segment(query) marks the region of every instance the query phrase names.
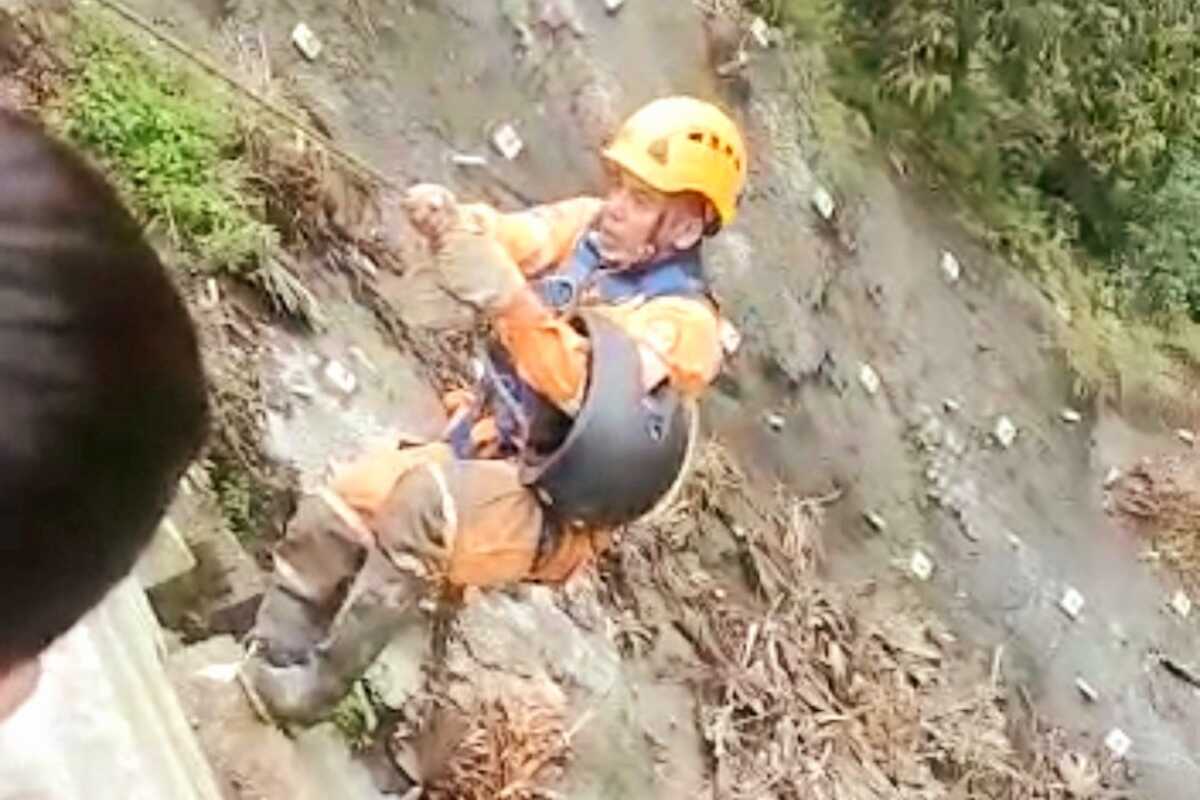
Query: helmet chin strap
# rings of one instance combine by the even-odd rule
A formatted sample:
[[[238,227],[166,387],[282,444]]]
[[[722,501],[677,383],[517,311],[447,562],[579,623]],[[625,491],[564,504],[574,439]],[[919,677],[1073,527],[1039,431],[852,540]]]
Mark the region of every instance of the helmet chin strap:
[[[666,212],[660,209],[645,242],[639,250],[636,264],[650,264],[661,254],[662,249],[658,244],[666,218]]]

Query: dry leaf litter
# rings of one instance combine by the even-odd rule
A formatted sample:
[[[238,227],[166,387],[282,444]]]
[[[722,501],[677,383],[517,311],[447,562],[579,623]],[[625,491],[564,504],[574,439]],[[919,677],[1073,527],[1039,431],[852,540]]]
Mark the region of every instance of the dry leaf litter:
[[[833,498],[798,500],[779,493],[768,503],[747,499],[749,484],[722,447],[714,442],[700,452],[692,479],[674,507],[651,524],[629,531],[609,580],[621,587],[649,581],[669,601],[676,625],[693,644],[703,664],[695,676],[700,722],[714,767],[714,797],[724,800],[927,800],[942,798],[990,800],[1058,800],[1120,797],[1121,766],[1103,754],[1074,751],[1061,733],[1010,707],[1001,673],[990,664],[977,664],[950,650],[954,638],[933,618],[912,609],[872,610],[873,592],[836,587],[819,576],[823,509]],[[719,591],[683,566],[695,538],[717,527],[739,541],[751,592]],[[628,609],[638,604],[630,592],[617,590],[613,602]],[[737,508],[757,517],[753,524],[730,513]]]

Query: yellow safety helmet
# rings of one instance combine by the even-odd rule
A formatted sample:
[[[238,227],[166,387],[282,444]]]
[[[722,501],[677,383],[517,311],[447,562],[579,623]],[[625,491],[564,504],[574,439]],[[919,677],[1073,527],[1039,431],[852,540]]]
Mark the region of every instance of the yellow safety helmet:
[[[655,100],[634,113],[624,124],[603,154],[606,159],[627,171],[657,190],[665,193],[694,192],[701,194],[711,202],[724,226],[735,219],[739,197],[744,187],[747,173],[747,155],[743,139],[736,125],[728,115],[716,106],[690,97],[679,96]]]

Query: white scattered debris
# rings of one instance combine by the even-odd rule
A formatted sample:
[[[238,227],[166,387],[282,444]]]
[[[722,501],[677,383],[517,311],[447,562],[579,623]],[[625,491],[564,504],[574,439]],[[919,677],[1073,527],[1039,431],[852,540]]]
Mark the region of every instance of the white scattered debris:
[[[859,381],[865,391],[870,395],[876,395],[881,386],[881,380],[878,374],[873,367],[866,363],[861,363],[859,371]]]
[[[610,14],[615,14],[623,7],[625,0],[605,0],[605,5],[606,11]]]
[[[752,21],[749,27],[749,32],[759,46],[764,49],[769,48],[772,44],[770,27],[766,20],[760,16],[755,16]]]
[[[1014,550],[1018,550],[1023,546],[1023,542],[1020,537],[1013,533],[1009,532],[1007,535],[1007,542]]]
[[[315,61],[320,55],[323,49],[323,44],[313,31],[302,21],[294,29],[292,35],[292,41],[299,51],[310,61]]]
[[[993,434],[996,441],[1000,446],[1006,449],[1010,447],[1016,439],[1017,433],[1017,429],[1014,423],[1006,416],[1000,416],[997,420]]]
[[[1183,590],[1178,590],[1172,599],[1170,604],[1172,609],[1181,617],[1187,619],[1190,615],[1193,604],[1190,598]]]
[[[943,251],[941,255],[940,264],[943,273],[948,281],[953,284],[957,282],[961,276],[961,267],[960,263],[954,254],[949,251]]]
[[[1074,409],[1068,408],[1064,408],[1060,413],[1060,417],[1065,424],[1076,424],[1082,421],[1082,414]]]
[[[1107,489],[1112,487],[1121,477],[1122,473],[1120,469],[1114,466],[1115,467],[1110,467],[1104,478],[1103,484],[1103,488]]]
[[[1104,741],[1105,745],[1116,758],[1120,759],[1125,757],[1128,753],[1132,745],[1132,741],[1126,733],[1119,728],[1113,728],[1108,734]]]
[[[281,383],[291,394],[304,399],[310,399],[316,396],[318,388],[309,371],[293,367],[284,371],[280,377]]]
[[[339,361],[331,359],[327,364],[324,371],[325,378],[339,391],[346,396],[353,393],[357,387],[357,378],[353,372]]]
[[[215,308],[219,306],[221,297],[219,284],[215,278],[209,277],[206,282],[206,303],[208,308]]]
[[[240,662],[233,662],[221,664],[213,664],[198,670],[195,674],[199,677],[219,683],[231,683],[236,679],[241,666]]]
[[[1073,318],[1073,312],[1068,302],[1060,299],[1055,302],[1055,311],[1063,322],[1070,323]]]
[[[480,155],[461,153],[456,153],[450,154],[450,160],[452,164],[461,167],[485,167],[489,164],[486,157]]]
[[[766,425],[774,432],[779,432],[783,430],[786,424],[786,420],[782,415],[772,412],[768,412],[763,418]]]
[[[1072,620],[1077,619],[1085,604],[1085,600],[1081,593],[1069,586],[1065,591],[1060,601],[1059,605],[1063,612],[1068,615]]]
[[[1193,431],[1186,429],[1180,429],[1176,431],[1177,437],[1186,444],[1190,446],[1194,446],[1196,441],[1196,435]]]
[[[357,346],[351,346],[348,351],[353,358],[365,369],[372,374],[379,374],[379,370],[375,363],[369,357],[361,347]]]
[[[506,123],[496,128],[492,136],[492,143],[496,150],[506,159],[510,161],[518,157],[524,149],[524,143],[517,133],[514,125]]]
[[[947,414],[951,414],[958,413],[961,409],[961,403],[951,398],[947,398],[942,401],[943,408]]]
[[[810,200],[812,206],[821,218],[827,222],[832,220],[836,212],[836,205],[833,197],[829,191],[822,186],[817,186],[813,191]]]
[[[911,573],[918,579],[922,581],[928,581],[932,576],[934,569],[934,564],[930,558],[920,550],[915,550],[912,555],[909,566]]]
[[[730,321],[722,317],[719,326],[719,334],[723,350],[727,356],[732,356],[740,350],[743,338],[739,329]]]
[[[1090,702],[1094,703],[1098,701],[1099,697],[1098,691],[1080,676],[1075,679],[1075,686],[1083,697]]]
[[[885,519],[877,513],[873,512],[865,512],[864,517],[868,524],[876,531],[881,533],[887,531],[887,524]]]

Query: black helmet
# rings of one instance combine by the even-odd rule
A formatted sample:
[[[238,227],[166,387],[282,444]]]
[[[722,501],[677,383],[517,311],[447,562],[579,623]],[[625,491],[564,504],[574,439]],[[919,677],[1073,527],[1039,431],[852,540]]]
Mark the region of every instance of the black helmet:
[[[575,322],[589,337],[591,356],[588,385],[581,408],[559,446],[547,452],[530,445],[524,451],[521,480],[535,489],[552,514],[564,522],[610,527],[626,524],[649,512],[674,484],[685,464],[691,430],[690,407],[667,381],[648,394],[642,379],[640,354],[636,342],[613,321],[593,310],[582,310]]]

